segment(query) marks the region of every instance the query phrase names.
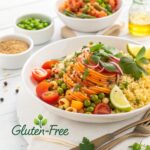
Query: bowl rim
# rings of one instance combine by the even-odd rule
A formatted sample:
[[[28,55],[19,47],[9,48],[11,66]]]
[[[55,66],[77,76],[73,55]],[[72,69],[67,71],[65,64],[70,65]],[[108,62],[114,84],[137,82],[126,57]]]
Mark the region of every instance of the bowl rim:
[[[75,18],[67,16],[59,11],[58,9],[60,0],[57,0],[55,5],[56,13],[61,16],[67,19],[73,20],[76,21],[74,20],[79,21],[98,21],[102,20],[103,22],[104,19],[108,19],[114,16],[118,13],[122,11],[123,5],[123,0],[118,0],[120,1],[120,5],[118,9],[116,9],[118,10],[111,14],[111,15],[100,18],[91,18],[93,19],[88,18],[82,19],[84,18]]]
[[[0,57],[13,57],[25,55],[27,53],[31,52],[31,50],[32,50],[34,46],[33,41],[29,36],[22,34],[15,33],[11,34],[6,34],[2,36],[0,36],[0,41],[3,41],[3,38],[7,38],[11,37],[11,39],[15,38],[13,39],[17,38],[20,39],[18,38],[23,38],[27,40],[28,42],[25,41],[21,39],[20,40],[25,42],[29,44],[29,48],[26,50],[20,53],[10,54],[6,54],[0,53]]]
[[[34,57],[39,53],[51,45],[59,44],[60,42],[65,41],[69,41],[77,39],[87,38],[90,37],[88,38],[93,37],[104,38],[102,37],[112,39],[112,38],[115,39],[119,39],[134,43],[141,44],[132,40],[121,37],[108,36],[100,35],[85,35],[83,36],[74,37],[67,39],[63,39],[52,43],[47,45],[39,50],[40,51],[35,52],[26,62],[23,68],[21,73],[21,77],[23,82],[23,84],[28,93],[40,103],[43,105],[45,105],[50,108],[56,112],[57,110],[57,113],[62,113],[67,115],[71,113],[73,115],[71,116],[80,117],[78,116],[85,118],[89,116],[91,117],[91,116],[98,119],[103,118],[108,119],[106,118],[119,117],[123,117],[137,112],[141,112],[149,108],[150,108],[150,104],[148,104],[140,108],[133,110],[129,112],[125,112],[116,114],[109,114],[105,115],[99,114],[85,114],[73,112],[70,112],[59,109],[51,105],[50,105],[43,101],[34,94],[27,85],[26,83],[25,76],[26,75],[25,72],[26,68],[29,64],[31,60],[33,60]]]
[[[20,30],[30,33],[35,33],[44,31],[48,29],[53,28],[54,24],[53,18],[47,14],[45,13],[40,13],[36,12],[38,13],[35,12],[33,13],[25,13],[16,17],[14,20],[14,27]],[[50,24],[46,27],[42,29],[38,30],[29,30],[18,27],[17,24],[18,20],[24,17],[28,17],[29,15],[29,18],[31,14],[31,16],[34,15],[38,15],[42,17],[46,17],[49,18],[50,22]]]

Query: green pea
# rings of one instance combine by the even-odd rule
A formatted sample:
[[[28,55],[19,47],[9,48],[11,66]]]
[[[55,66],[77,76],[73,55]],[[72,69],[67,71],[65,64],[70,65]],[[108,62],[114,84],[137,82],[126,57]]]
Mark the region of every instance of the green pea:
[[[63,90],[67,90],[67,85],[64,83],[62,83],[61,87]]]
[[[42,29],[48,26],[50,24],[44,20],[36,18],[30,17],[31,18],[27,18],[22,20],[17,24],[18,26],[18,27],[29,30],[37,30]]]
[[[50,24],[47,22],[42,23],[44,24],[44,27],[46,27]]]
[[[93,112],[94,111],[94,107],[90,106],[91,107],[87,107],[86,111],[89,112]]]
[[[63,80],[57,80],[57,83],[60,87],[63,82]]]
[[[37,28],[40,29],[44,28],[43,24],[39,23],[41,24],[38,24]]]
[[[24,28],[26,27],[22,24],[18,24],[18,25],[20,28]]]
[[[28,30],[32,30],[32,27],[28,26],[27,28]]]
[[[99,99],[103,99],[105,96],[105,94],[103,93],[101,93],[98,95]]]
[[[57,91],[61,96],[64,92],[64,90],[60,87],[58,87]]]
[[[94,102],[98,100],[98,96],[96,95],[91,95],[91,100]]]
[[[101,101],[99,98],[98,100],[94,101],[95,104],[99,104]]]
[[[24,24],[24,29],[28,29],[28,25],[26,24]]]
[[[85,100],[84,102],[84,106],[87,107],[91,105],[91,104],[90,100]]]
[[[97,105],[95,103],[91,103],[91,106],[94,107]]]
[[[34,24],[32,23],[29,24],[31,25],[29,26],[34,27]]]

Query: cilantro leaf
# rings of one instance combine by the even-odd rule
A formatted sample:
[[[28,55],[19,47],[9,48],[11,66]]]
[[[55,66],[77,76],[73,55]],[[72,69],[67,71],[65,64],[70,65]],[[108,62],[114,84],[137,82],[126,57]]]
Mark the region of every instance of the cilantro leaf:
[[[127,57],[121,57],[119,64],[125,74],[129,74],[137,80],[138,79],[142,76],[142,72],[139,68],[135,62],[133,58]]]
[[[103,46],[103,44],[99,43],[97,44],[96,44],[90,48],[90,52],[92,52],[99,51]]]
[[[137,61],[144,57],[145,51],[146,51],[145,47],[142,47],[138,53],[135,58],[136,60]]]
[[[128,147],[131,148],[133,150],[141,150],[142,149],[142,145],[139,143],[135,143],[132,145]]]
[[[147,145],[145,149],[146,150],[150,150],[150,145]]]
[[[112,72],[116,72],[117,69],[115,65],[107,62],[104,62],[100,61],[100,63],[107,71]]]
[[[89,72],[88,68],[86,68],[83,74],[82,80],[83,79],[84,81],[89,74]]]
[[[93,61],[93,62],[97,64],[99,62],[100,58],[99,56],[93,55],[89,58]]]
[[[150,150],[150,145],[145,145],[141,143],[135,143],[132,145],[128,147],[132,150]]]
[[[79,148],[80,146],[80,150],[94,150],[94,144],[91,143],[88,138],[84,137],[82,141],[82,143],[80,143]]]
[[[120,58],[124,55],[120,52],[118,53],[117,53],[113,56],[117,56],[115,57]]]
[[[143,57],[139,59],[137,63],[148,64],[149,62],[149,60],[144,57]]]

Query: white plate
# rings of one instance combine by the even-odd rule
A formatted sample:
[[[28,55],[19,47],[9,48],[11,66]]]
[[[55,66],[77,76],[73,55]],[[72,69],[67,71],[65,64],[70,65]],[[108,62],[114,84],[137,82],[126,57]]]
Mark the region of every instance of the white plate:
[[[53,59],[60,58],[78,50],[82,48],[83,45],[87,45],[90,41],[97,42],[101,42],[108,45],[113,46],[120,50],[126,50],[127,43],[136,43],[134,42],[126,39],[114,37],[101,36],[92,35],[90,36],[85,36],[72,38],[59,41],[56,42],[48,45],[37,52],[28,60],[23,69],[22,74],[23,83],[28,93],[30,93],[31,97],[41,105],[45,106],[45,110],[46,109],[50,112],[69,119],[82,122],[97,123],[114,122],[123,120],[128,119],[135,116],[140,114],[150,108],[150,104],[142,108],[126,113],[115,114],[105,115],[93,115],[76,113],[72,113],[58,109],[40,100],[36,95],[35,90],[35,86],[31,80],[31,70],[36,67],[41,65],[42,64],[47,60]]]
[[[26,124],[28,128],[33,128],[31,127],[35,126],[33,122],[34,118],[39,114],[43,114],[42,115],[49,120],[48,121],[46,128],[50,125],[56,124],[60,127],[67,128],[69,129],[69,135],[65,137],[64,136],[58,137],[64,139],[65,139],[72,142],[76,144],[81,142],[81,140],[84,136],[87,137],[92,140],[93,139],[103,135],[104,134],[109,133],[139,119],[140,119],[141,115],[129,120],[116,123],[95,124],[92,124],[77,122],[66,119],[63,118],[53,114],[48,111],[37,101],[29,95],[29,93],[24,90],[24,87],[22,87],[17,97],[17,114],[19,121],[20,124],[22,125]],[[32,141],[32,136],[24,136],[25,139],[29,144],[31,148],[30,150],[41,150],[41,146],[44,150],[69,150],[69,148],[61,145],[57,145],[52,143],[42,142],[36,141]],[[114,150],[127,150],[127,147],[135,142],[141,142],[143,138],[132,138],[120,144],[113,149]],[[150,138],[145,138],[143,142],[148,144],[150,140]]]

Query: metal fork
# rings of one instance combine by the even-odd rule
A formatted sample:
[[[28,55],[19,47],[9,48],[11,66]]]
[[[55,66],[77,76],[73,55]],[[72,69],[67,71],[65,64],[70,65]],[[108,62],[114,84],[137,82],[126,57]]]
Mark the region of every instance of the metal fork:
[[[150,114],[150,110],[148,110],[145,114],[142,119],[128,125],[117,130],[113,132],[102,136],[95,139],[91,141],[94,145],[96,150],[96,148],[98,148],[104,144],[110,141],[111,140],[112,140],[118,135],[131,128],[135,127],[137,125],[141,124],[145,122],[150,121],[150,118],[146,119]],[[79,146],[75,147],[70,150],[80,150]]]
[[[129,138],[134,137],[146,137],[150,136],[150,121],[147,122],[139,125],[137,125],[133,131],[122,136],[112,141],[107,144],[105,144],[105,145],[98,148],[95,150],[110,150],[118,144]],[[150,118],[150,110],[144,115],[143,119],[146,118]]]

